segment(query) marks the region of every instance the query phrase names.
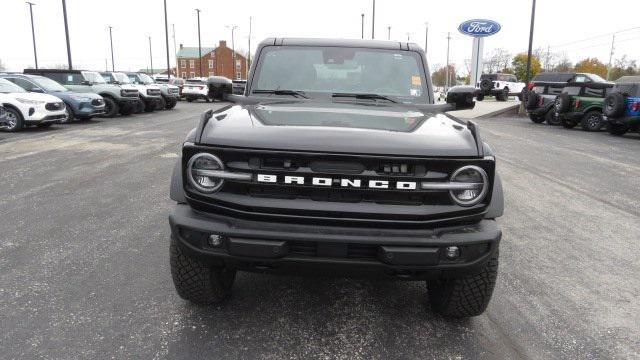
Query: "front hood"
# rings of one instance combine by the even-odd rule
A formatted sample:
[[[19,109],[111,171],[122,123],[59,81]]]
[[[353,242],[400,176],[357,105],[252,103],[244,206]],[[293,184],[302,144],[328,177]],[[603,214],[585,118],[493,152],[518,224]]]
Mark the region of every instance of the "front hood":
[[[65,92],[55,92],[51,93],[51,94],[60,98],[63,99],[69,98],[70,99],[79,100],[79,98],[86,98],[91,100],[96,99],[102,99],[102,96],[99,95],[94,93],[80,93],[71,91],[67,91]]]
[[[52,95],[39,93],[31,93],[28,92],[24,93],[13,93],[3,94],[7,97],[17,101],[17,99],[23,99],[37,101],[41,101],[49,103],[58,102],[63,102],[60,98]]]
[[[296,101],[283,101],[268,104],[250,105],[234,105],[222,112],[215,113],[202,131],[199,143],[216,146],[281,150],[409,156],[446,157],[477,157],[478,153],[474,136],[464,123],[444,114],[426,114],[403,106],[385,105],[373,105],[357,103],[327,103]]]
[[[138,90],[138,85],[128,84],[120,84],[119,87],[126,90]]]

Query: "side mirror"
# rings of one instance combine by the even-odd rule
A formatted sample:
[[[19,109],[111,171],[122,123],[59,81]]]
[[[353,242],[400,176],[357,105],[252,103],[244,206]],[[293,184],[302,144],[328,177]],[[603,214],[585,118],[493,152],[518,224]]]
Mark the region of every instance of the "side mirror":
[[[43,89],[38,87],[35,87],[30,90],[31,92],[40,93],[44,93],[44,90]]]
[[[475,87],[471,86],[454,86],[447,92],[446,99],[446,103],[452,105],[455,110],[474,109],[475,105],[474,97],[477,95],[477,91]]]
[[[214,99],[220,100],[227,101],[228,97],[233,94],[233,88],[232,81],[226,78],[222,77],[211,77],[207,79],[208,93],[209,98]]]
[[[81,80],[81,85],[92,85],[92,82],[87,80],[83,80],[82,82]]]

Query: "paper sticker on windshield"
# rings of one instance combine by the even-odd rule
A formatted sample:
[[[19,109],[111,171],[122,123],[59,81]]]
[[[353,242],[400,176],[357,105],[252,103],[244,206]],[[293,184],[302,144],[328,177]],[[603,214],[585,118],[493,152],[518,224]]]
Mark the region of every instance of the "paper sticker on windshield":
[[[411,77],[411,82],[413,86],[421,86],[421,77],[415,75]]]

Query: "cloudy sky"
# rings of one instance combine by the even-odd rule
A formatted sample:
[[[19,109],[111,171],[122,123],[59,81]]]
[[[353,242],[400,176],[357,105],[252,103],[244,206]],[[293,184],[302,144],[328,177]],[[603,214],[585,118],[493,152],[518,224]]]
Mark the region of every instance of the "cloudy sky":
[[[252,49],[263,38],[278,36],[359,38],[361,34],[360,14],[365,13],[365,38],[371,38],[371,0],[242,0],[222,1],[200,0],[167,0],[169,13],[170,53],[174,54],[171,24],[175,24],[175,38],[178,45],[197,46],[197,28],[195,8],[201,8],[202,46],[212,46],[220,40],[232,41],[227,25],[236,24],[236,47],[246,51],[248,44],[249,17],[253,16]],[[502,24],[501,32],[485,41],[485,55],[495,48],[502,47],[513,53],[525,51],[527,46],[531,0],[442,1],[412,0],[376,0],[375,36],[379,39],[387,39],[387,27],[391,26],[391,40],[410,40],[424,46],[425,22],[429,23],[428,59],[432,65],[446,63],[446,32],[451,32],[451,59],[460,69],[471,54],[471,39],[457,32],[458,23],[471,18],[489,18]],[[134,70],[147,67],[149,63],[148,35],[152,37],[153,61],[156,68],[166,66],[163,0],[67,0],[72,55],[75,68],[104,70],[106,58],[110,64],[108,25],[113,27],[115,66],[121,70]],[[637,11],[624,11],[636,1],[610,0],[603,2],[587,2],[579,0],[538,0],[536,16],[534,47],[551,48],[551,52],[564,52],[572,61],[589,56],[608,62],[612,33],[620,30],[635,29],[618,33],[614,59],[626,54],[628,58],[640,60],[640,18]],[[8,70],[18,71],[34,64],[28,6],[22,0],[0,0],[2,19],[0,23],[0,59]],[[34,16],[40,68],[67,63],[61,0],[30,0],[35,3]]]

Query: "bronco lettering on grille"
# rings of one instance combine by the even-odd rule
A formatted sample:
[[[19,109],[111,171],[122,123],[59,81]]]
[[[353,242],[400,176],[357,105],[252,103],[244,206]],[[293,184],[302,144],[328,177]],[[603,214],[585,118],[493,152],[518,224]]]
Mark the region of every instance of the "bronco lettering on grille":
[[[392,189],[401,190],[417,190],[417,182],[411,181],[400,181],[376,180],[370,179],[370,180],[354,178],[341,178],[319,177],[287,176],[280,176],[268,174],[257,174],[256,181],[262,183],[275,183],[295,185],[309,185],[321,187],[327,187],[334,186],[344,188]]]

